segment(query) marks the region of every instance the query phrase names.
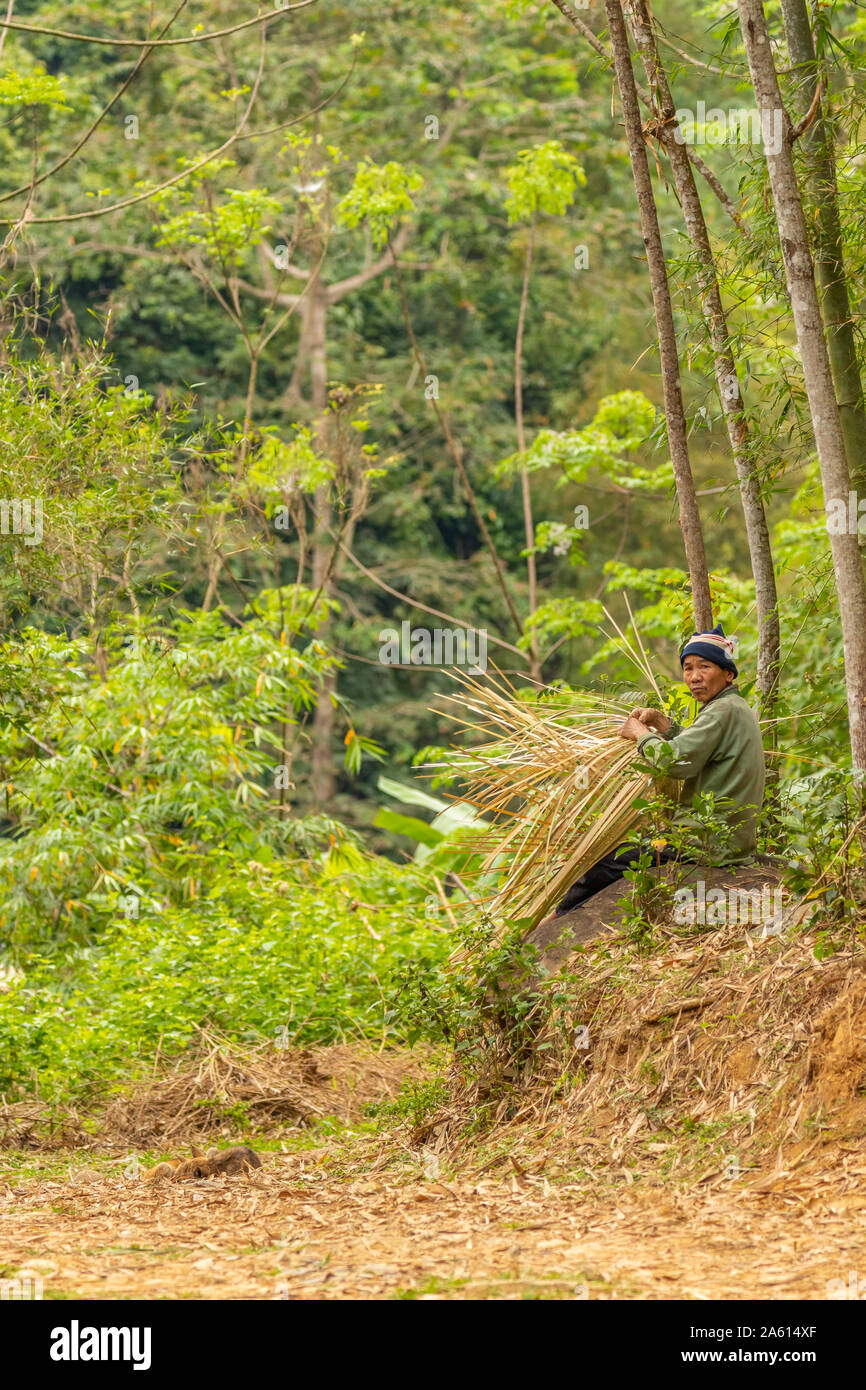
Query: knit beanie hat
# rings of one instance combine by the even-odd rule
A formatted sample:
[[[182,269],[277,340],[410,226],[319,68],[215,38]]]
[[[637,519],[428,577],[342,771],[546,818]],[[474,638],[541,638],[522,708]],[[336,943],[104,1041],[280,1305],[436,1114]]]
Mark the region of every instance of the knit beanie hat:
[[[733,660],[733,654],[737,639],[727,639],[720,624],[710,631],[692,634],[680,654],[680,662],[683,667],[686,656],[691,655],[699,656],[714,663],[723,669],[733,672],[734,676],[738,676],[738,670]]]

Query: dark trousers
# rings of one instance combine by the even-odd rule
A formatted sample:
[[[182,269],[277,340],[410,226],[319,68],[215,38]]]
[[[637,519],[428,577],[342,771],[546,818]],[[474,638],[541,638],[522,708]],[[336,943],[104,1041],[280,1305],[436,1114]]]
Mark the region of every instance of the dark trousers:
[[[557,906],[554,915],[558,917],[580,906],[588,899],[622,877],[625,871],[635,863],[648,846],[621,845],[602,858],[574,883]],[[664,849],[660,851],[652,851],[655,862],[668,862],[676,858],[684,861],[686,857]]]

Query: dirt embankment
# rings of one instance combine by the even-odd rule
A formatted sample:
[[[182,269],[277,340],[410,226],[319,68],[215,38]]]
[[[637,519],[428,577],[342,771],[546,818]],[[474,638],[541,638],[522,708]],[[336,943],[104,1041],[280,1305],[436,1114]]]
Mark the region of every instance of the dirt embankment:
[[[453,1085],[451,1105],[426,1118],[416,1129],[414,1141],[438,1153],[450,1153],[482,1107],[487,1113],[486,1146],[529,1155],[545,1152],[549,1164],[562,1159],[571,1170],[619,1172],[628,1181],[667,1181],[676,1176],[705,1183],[784,1182],[783,1173],[796,1164],[801,1176],[826,1166],[837,1188],[848,1180],[833,1154],[866,1137],[866,949],[855,939],[822,960],[815,956],[816,934],[766,938],[734,926],[688,938],[670,935],[667,948],[640,956],[625,937],[590,944],[572,954],[567,974],[544,984],[560,997],[520,1067],[495,1047],[489,1048],[489,1063],[470,1086]]]

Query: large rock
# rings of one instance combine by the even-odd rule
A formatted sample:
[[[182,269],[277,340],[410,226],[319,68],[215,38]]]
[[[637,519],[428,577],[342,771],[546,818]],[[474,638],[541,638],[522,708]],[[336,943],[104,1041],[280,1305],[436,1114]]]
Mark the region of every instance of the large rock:
[[[652,872],[674,880],[677,887],[690,888],[694,897],[685,905],[693,910],[695,930],[736,922],[765,929],[779,918],[782,861],[762,857],[752,866],[721,868],[667,864]],[[526,939],[542,952],[537,969],[546,976],[558,972],[577,947],[619,932],[624,913],[616,904],[631,893],[631,882],[622,878],[591,897],[586,903],[559,917],[549,917],[540,923]],[[720,889],[725,895],[724,904],[715,894],[707,904],[707,894]]]

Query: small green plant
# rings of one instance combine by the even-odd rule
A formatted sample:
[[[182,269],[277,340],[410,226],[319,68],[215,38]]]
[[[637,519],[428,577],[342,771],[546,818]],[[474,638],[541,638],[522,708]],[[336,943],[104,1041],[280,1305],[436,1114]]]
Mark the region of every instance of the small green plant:
[[[862,842],[855,829],[861,812],[857,791],[844,768],[828,767],[800,779],[787,787],[782,806],[781,819],[788,841],[790,857],[785,874],[786,888],[797,897],[805,897],[815,905],[810,923],[821,928],[815,954],[830,955],[835,948],[827,935],[835,929],[862,923],[866,914],[866,877],[864,871]]]
[[[398,977],[386,1019],[400,1018],[410,1038],[428,1037],[443,1041],[453,1050],[455,1064],[466,1084],[472,1083],[477,1087],[476,1128],[482,1131],[502,1096],[508,1094],[527,1070],[574,1036],[574,994],[568,979],[540,977],[538,971],[539,949],[526,939],[527,921],[512,922],[501,940],[493,923],[482,915],[467,927],[459,959],[433,964],[423,961],[411,963]]]
[[[632,893],[618,901],[617,906],[622,912],[621,926],[628,932],[630,940],[642,951],[651,949],[656,927],[668,917],[673,898],[673,885],[660,871],[661,865],[661,854],[659,849],[650,844],[625,873],[624,877],[632,886]]]
[[[367,1106],[366,1112],[369,1117],[378,1121],[380,1127],[389,1123],[408,1122],[413,1128],[419,1126],[426,1118],[444,1105],[449,1097],[449,1087],[446,1079],[440,1076],[426,1081],[405,1081],[398,1096],[393,1100]]]

